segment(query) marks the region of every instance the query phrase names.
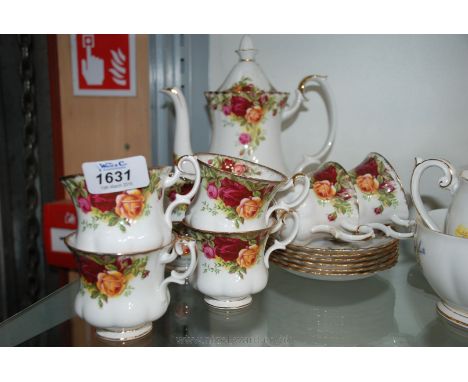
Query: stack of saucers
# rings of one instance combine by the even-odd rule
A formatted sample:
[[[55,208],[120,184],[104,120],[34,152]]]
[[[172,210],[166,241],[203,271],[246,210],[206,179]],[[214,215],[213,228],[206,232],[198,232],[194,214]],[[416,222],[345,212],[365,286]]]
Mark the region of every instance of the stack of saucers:
[[[366,278],[394,266],[398,260],[399,240],[378,234],[373,240],[350,243],[345,243],[337,241],[323,240],[314,241],[313,245],[305,246],[289,245],[283,250],[278,250],[271,254],[270,259],[276,265],[296,275],[307,278],[323,280],[342,281]]]

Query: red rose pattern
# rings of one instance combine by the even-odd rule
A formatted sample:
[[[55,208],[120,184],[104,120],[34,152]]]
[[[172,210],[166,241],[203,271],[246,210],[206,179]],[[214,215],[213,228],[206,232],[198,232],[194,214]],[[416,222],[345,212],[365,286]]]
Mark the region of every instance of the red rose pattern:
[[[355,168],[355,172],[357,176],[368,174],[373,175],[371,176],[376,177],[379,175],[378,170],[378,165],[376,159],[372,157],[367,160]]]
[[[90,258],[84,256],[80,256],[79,259],[80,274],[84,277],[87,282],[92,283],[96,283],[98,274],[105,271],[105,267],[97,263]]]
[[[214,240],[216,251],[216,255],[223,259],[224,261],[229,262],[237,261],[236,260],[241,250],[249,247],[249,242],[237,238],[221,237],[216,237]]]
[[[332,165],[331,165],[326,168],[315,173],[314,176],[314,181],[319,181],[328,180],[331,184],[335,184],[337,180],[337,173],[336,168]]]
[[[114,210],[116,205],[116,197],[120,194],[118,193],[109,193],[107,194],[90,194],[91,200],[91,205],[96,208],[103,212]]]
[[[230,207],[237,207],[240,203],[242,199],[251,197],[252,193],[246,187],[239,183],[231,180],[225,177],[221,182],[221,186],[218,190],[218,196],[224,203],[226,205]]]
[[[252,102],[245,98],[240,96],[233,96],[231,99],[231,112],[236,115],[240,117],[243,117],[246,113],[247,109],[248,109],[253,105]]]

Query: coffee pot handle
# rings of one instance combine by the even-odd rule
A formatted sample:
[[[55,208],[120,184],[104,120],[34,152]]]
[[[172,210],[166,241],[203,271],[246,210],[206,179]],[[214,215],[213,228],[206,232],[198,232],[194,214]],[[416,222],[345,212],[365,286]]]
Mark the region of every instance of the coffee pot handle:
[[[327,107],[327,112],[329,128],[326,140],[320,150],[314,154],[306,154],[301,162],[293,172],[302,172],[307,167],[312,164],[320,164],[323,158],[329,151],[334,143],[336,132],[336,115],[335,111],[336,109],[334,99],[330,86],[326,83],[327,76],[319,75],[311,75],[304,78],[300,83],[298,87],[298,91],[303,98],[307,100],[304,95],[306,84],[311,81],[319,84],[321,88],[325,103]]]
[[[296,212],[291,210],[282,214],[280,218],[281,222],[273,228],[272,233],[277,232],[281,227],[284,223],[284,219],[291,217],[293,220],[293,226],[290,235],[285,239],[280,241],[280,240],[275,239],[274,243],[267,250],[264,255],[264,264],[267,269],[269,268],[269,258],[272,252],[278,249],[285,249],[287,245],[291,243],[296,237],[299,229],[299,220],[298,216]]]
[[[426,225],[432,230],[441,232],[442,231],[430,217],[425,208],[421,198],[419,187],[422,174],[428,167],[439,167],[444,172],[443,176],[439,178],[439,186],[444,189],[448,189],[452,194],[458,189],[459,181],[456,175],[456,170],[448,161],[440,159],[433,159],[423,160],[420,158],[415,158],[416,163],[411,180],[411,195],[416,209]]]
[[[168,284],[172,282],[177,284],[184,285],[186,278],[190,277],[194,271],[197,264],[197,259],[195,246],[196,242],[194,240],[178,238],[171,253],[168,253],[161,256],[159,261],[163,264],[169,263],[175,260],[178,255],[182,255],[187,248],[190,252],[190,262],[189,266],[185,272],[181,273],[173,269],[170,276],[164,279],[160,285],[159,290],[161,294],[163,301],[170,301],[170,296],[168,288]]]
[[[179,205],[184,204],[190,204],[191,200],[197,192],[201,181],[199,165],[196,156],[187,155],[181,157],[178,161],[173,175],[169,177],[165,180],[164,188],[166,189],[170,187],[176,183],[182,176],[186,174],[182,169],[185,163],[189,162],[193,166],[194,174],[192,172],[189,176],[194,177],[194,184],[190,192],[184,195],[180,194],[176,194],[175,198],[168,206],[165,212],[165,219],[168,226],[172,228],[172,213],[175,208]]]

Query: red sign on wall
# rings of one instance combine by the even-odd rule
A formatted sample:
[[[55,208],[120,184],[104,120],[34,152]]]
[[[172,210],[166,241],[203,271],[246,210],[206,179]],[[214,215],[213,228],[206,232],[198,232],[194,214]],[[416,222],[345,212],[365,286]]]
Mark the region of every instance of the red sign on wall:
[[[71,35],[71,47],[74,95],[99,96],[136,96],[135,65],[135,35],[115,35],[83,34],[83,35]]]

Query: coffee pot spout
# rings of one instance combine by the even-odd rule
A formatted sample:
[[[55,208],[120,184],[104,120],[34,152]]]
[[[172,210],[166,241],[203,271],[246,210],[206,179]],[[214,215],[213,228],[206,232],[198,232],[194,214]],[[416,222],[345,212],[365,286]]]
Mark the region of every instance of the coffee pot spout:
[[[161,92],[169,96],[174,104],[176,117],[176,123],[174,141],[174,154],[176,158],[178,158],[184,155],[190,155],[193,153],[191,145],[189,119],[187,103],[182,91],[177,87],[168,88],[162,89]]]

